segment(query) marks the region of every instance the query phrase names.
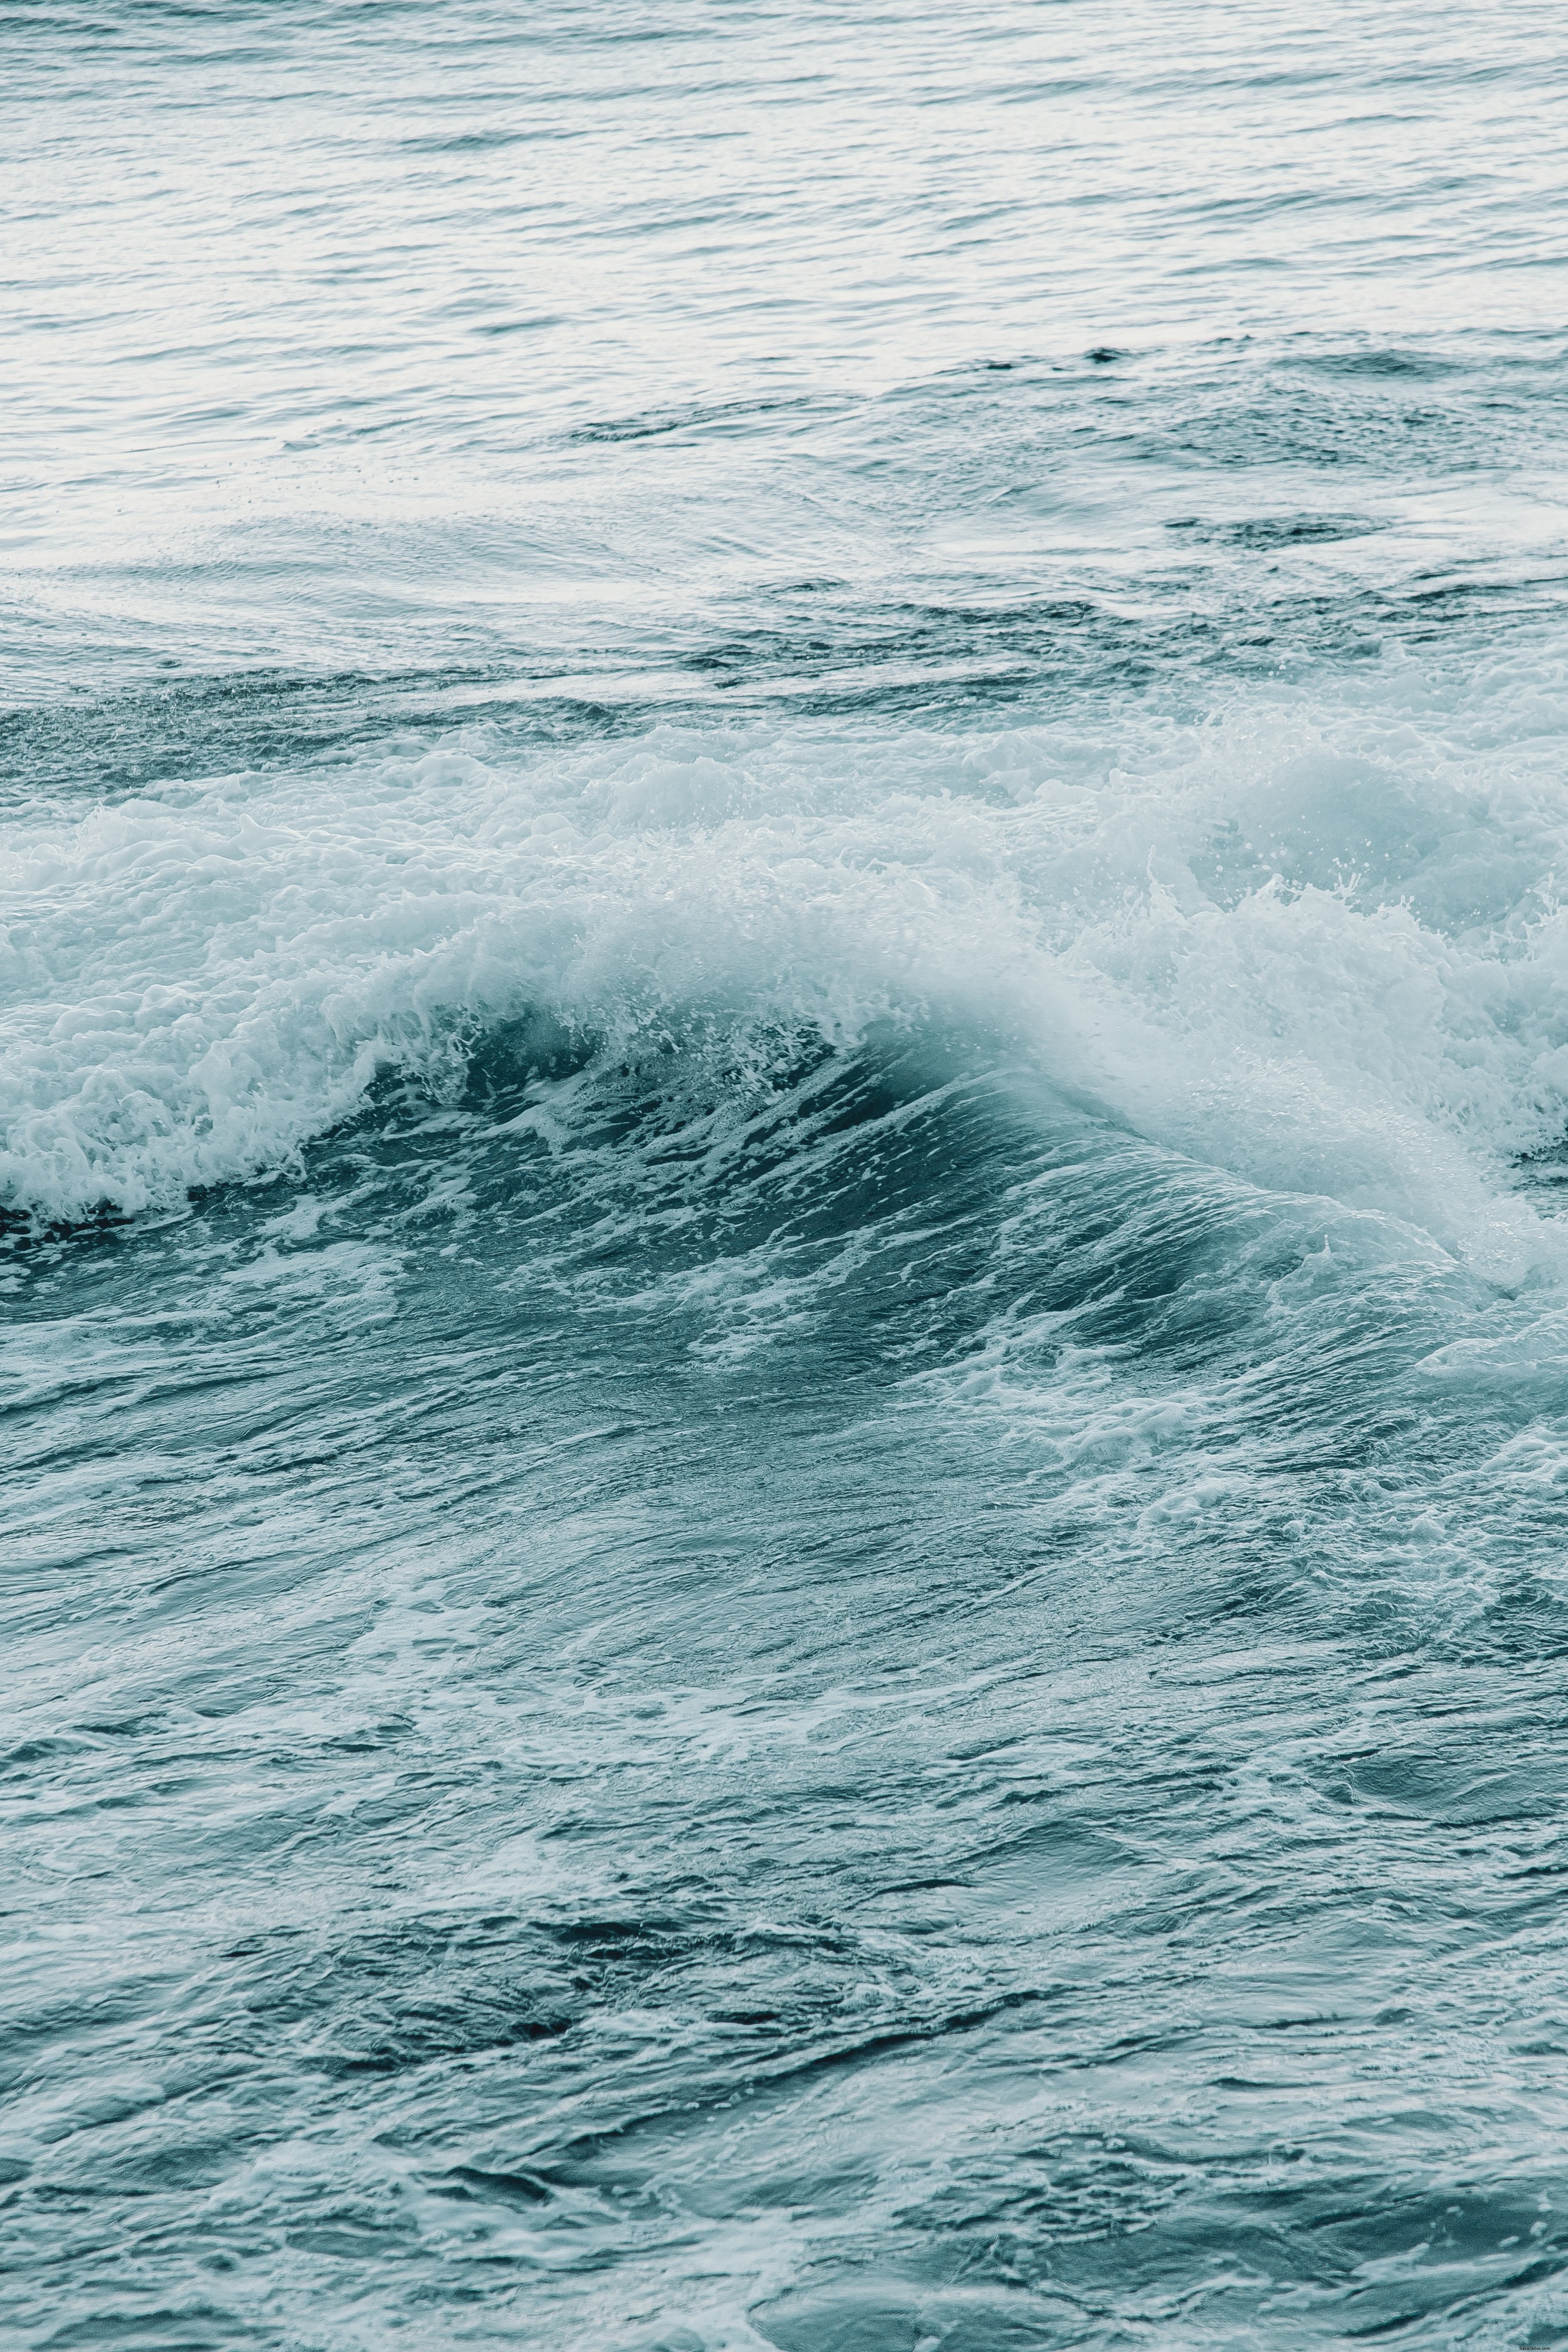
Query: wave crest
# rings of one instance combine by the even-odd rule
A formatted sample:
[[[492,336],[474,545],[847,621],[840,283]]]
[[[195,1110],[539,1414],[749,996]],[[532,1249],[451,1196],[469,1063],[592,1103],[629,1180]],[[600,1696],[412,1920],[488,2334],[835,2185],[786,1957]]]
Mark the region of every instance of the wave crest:
[[[1333,1193],[1425,1223],[1472,1250],[1516,1247],[1521,1211],[1500,1202],[1499,1163],[1559,1135],[1568,1115],[1568,1056],[1556,1018],[1568,976],[1568,930],[1550,892],[1560,832],[1546,778],[1514,757],[1493,696],[1470,715],[1470,747],[1423,678],[1394,676],[1378,708],[1253,701],[1196,729],[1142,716],[1116,749],[1047,726],[989,735],[874,734],[825,722],[750,733],[669,729],[592,750],[518,751],[476,731],[434,752],[143,794],[68,826],[47,816],[9,833],[1,1183],[12,1205],[53,1219],[138,1209],[273,1166],[362,1107],[381,1074],[455,1071],[477,1032],[531,1014],[581,1040],[679,1039],[761,1023],[850,1043],[875,1023],[969,1022],[1037,1059],[1050,1078],[1160,1139],[1277,1185]]]

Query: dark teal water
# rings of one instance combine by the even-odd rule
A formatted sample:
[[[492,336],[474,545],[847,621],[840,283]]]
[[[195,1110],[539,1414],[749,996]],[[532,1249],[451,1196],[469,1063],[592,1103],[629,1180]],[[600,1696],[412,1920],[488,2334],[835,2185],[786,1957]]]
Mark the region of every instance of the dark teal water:
[[[7,558],[0,860],[5,1958],[0,1990],[0,2336],[26,2347],[556,2347],[582,2352],[1022,2352],[1023,2347],[1540,2347],[1568,2340],[1564,1905],[1568,1621],[1568,982],[1562,46],[1550,12],[1143,9],[140,5],[5,11]]]

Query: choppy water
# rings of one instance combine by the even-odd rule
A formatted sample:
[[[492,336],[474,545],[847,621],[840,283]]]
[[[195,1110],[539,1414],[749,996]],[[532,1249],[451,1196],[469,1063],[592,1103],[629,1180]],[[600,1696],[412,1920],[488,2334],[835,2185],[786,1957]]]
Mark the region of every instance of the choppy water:
[[[858,2352],[1568,2343],[1568,60],[1555,8],[992,4],[98,4],[1,9],[6,709],[0,818],[5,1718],[0,2335],[20,2346]]]

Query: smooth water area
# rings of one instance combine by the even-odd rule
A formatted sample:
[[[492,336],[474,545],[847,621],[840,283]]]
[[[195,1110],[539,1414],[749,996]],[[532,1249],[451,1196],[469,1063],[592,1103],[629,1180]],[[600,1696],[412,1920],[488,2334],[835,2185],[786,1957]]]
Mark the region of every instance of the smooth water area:
[[[884,0],[819,5],[100,0],[1,9],[0,1345],[5,1964],[0,1975],[0,2340],[26,2347],[545,2347],[582,2352],[911,2352],[1568,2344],[1568,183],[1556,10]]]

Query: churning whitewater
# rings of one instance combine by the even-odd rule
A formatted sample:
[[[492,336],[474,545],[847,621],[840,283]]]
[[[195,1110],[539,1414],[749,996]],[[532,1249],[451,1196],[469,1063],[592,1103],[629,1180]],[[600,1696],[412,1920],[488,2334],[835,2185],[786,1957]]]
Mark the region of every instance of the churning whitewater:
[[[496,0],[24,0],[6,13],[1,117],[7,586],[0,624],[0,1262],[6,1961],[0,2000],[0,2335],[21,2347],[329,2352],[514,2345],[568,2352],[1029,2352],[1568,2344],[1568,400],[1562,27],[1546,6],[1218,11],[980,0],[500,6]]]

